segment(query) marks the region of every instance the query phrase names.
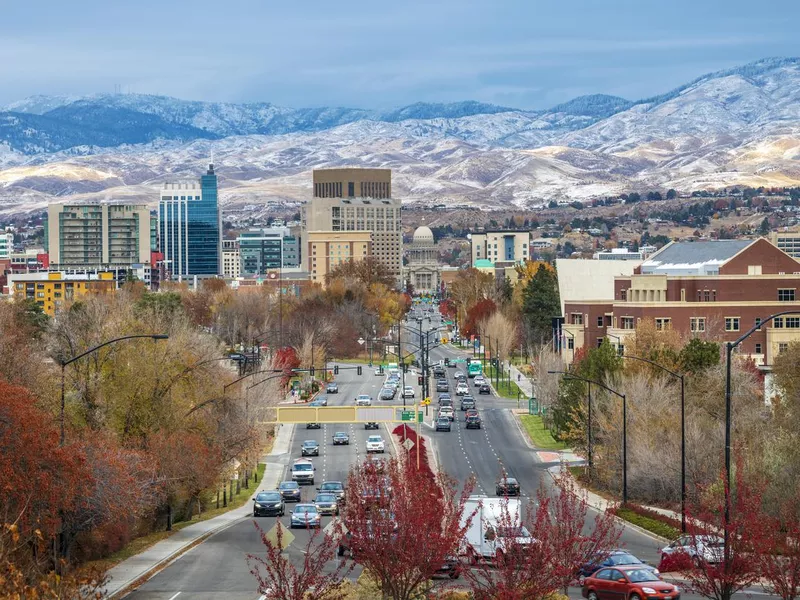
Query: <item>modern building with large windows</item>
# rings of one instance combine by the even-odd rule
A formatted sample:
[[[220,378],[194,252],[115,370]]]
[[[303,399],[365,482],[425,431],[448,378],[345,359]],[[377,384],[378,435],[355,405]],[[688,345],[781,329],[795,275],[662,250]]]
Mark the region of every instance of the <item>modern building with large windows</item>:
[[[285,268],[294,268],[299,266],[299,242],[297,237],[292,234],[288,227],[273,227],[261,229],[254,229],[241,233],[237,239],[240,263],[240,273],[242,277],[264,275],[270,270]]]
[[[202,277],[212,277],[222,274],[222,227],[218,199],[218,182],[213,163],[199,181],[171,183],[165,183],[160,193],[159,214],[159,239],[161,251],[164,255],[165,272],[169,278],[176,279],[193,276]]]

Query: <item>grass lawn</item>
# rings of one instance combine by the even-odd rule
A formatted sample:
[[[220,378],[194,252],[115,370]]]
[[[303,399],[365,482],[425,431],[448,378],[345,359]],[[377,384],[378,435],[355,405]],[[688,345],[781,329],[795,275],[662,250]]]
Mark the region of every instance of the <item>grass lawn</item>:
[[[491,384],[500,396],[506,398],[517,400],[520,392],[519,388],[515,382],[511,381],[509,382],[502,374],[498,385],[497,386],[494,378],[494,368],[487,365],[484,371],[484,376],[489,379]],[[527,399],[527,395],[523,394],[523,397]]]
[[[258,484],[251,481],[249,490],[241,487],[238,494],[234,493],[233,497],[228,499],[228,507],[224,508],[205,510],[200,516],[194,515],[191,520],[177,522],[173,523],[172,531],[157,531],[134,539],[121,549],[105,558],[87,563],[88,567],[95,567],[105,571],[125,560],[146,550],[158,542],[169,537],[174,533],[190,525],[213,518],[233,509],[239,508],[247,503],[253,493],[257,488]],[[266,463],[258,463],[258,481],[261,482],[266,467]],[[269,442],[270,447],[266,449],[265,453],[270,452],[272,442]]]
[[[544,426],[541,417],[537,415],[523,415],[520,415],[520,421],[535,447],[539,449],[554,450],[561,450],[567,448],[563,442],[557,441],[553,438],[551,434]]]

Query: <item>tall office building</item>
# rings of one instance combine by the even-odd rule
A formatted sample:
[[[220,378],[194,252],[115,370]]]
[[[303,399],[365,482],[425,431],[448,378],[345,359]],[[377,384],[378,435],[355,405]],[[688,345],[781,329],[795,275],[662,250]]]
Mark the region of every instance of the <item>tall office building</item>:
[[[364,169],[350,168],[346,169],[323,169],[313,171],[313,183],[314,197],[301,208],[302,233],[301,248],[305,248],[309,232],[361,232],[366,231],[371,233],[371,253],[389,269],[396,279],[397,285],[401,287],[402,244],[401,201],[391,197],[391,169]]]
[[[299,267],[299,241],[287,227],[270,227],[272,228],[254,229],[241,233],[237,239],[239,252],[241,275],[246,277],[265,274],[270,270]]]
[[[13,252],[14,248],[14,234],[10,232],[2,232],[0,235],[0,259],[8,259]]]
[[[56,269],[121,269],[137,264],[150,263],[150,213],[145,205],[117,204],[77,204],[52,204],[48,206],[47,243],[50,264]]]
[[[161,251],[164,255],[164,267],[169,276],[173,278],[193,276],[209,277],[222,274],[222,232],[221,214],[219,209],[217,177],[212,163],[199,181],[171,183],[165,183],[160,193],[159,216],[159,239]]]

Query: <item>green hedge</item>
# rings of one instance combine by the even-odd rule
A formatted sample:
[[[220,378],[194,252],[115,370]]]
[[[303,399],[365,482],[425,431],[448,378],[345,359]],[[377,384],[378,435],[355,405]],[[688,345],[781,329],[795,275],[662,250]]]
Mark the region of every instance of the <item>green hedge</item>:
[[[620,507],[614,511],[617,516],[654,534],[670,540],[676,538],[680,535],[680,529],[672,526],[660,520],[639,514],[630,508]]]

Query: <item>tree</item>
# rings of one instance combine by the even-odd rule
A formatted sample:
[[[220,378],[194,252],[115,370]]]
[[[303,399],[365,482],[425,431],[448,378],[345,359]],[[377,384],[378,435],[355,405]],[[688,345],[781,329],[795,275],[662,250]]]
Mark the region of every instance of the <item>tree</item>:
[[[247,554],[247,561],[251,572],[258,582],[258,591],[267,600],[343,600],[349,596],[343,582],[354,566],[340,562],[333,571],[326,571],[327,563],[337,547],[336,532],[329,533],[316,530],[311,534],[302,551],[302,561],[290,553],[285,553],[285,527],[277,520],[272,532],[265,532],[254,522],[265,550],[265,556]]]
[[[621,530],[610,513],[603,512],[596,514],[592,527],[587,527],[588,505],[585,496],[580,495],[566,474],[555,478],[555,487],[550,493],[543,487],[537,491],[536,508],[530,507],[524,515],[512,515],[507,502],[501,511],[499,530],[522,533],[519,527],[524,527],[530,535],[527,539],[522,534],[503,537],[502,552],[492,565],[481,563],[463,573],[476,600],[543,600],[568,587],[577,577],[580,566],[613,549],[618,542]]]
[[[766,593],[777,596],[785,600],[794,600],[800,596],[800,536],[800,519],[798,519],[798,509],[800,502],[797,491],[782,498],[777,515],[771,519],[769,533],[766,538],[769,542],[766,548],[761,548],[758,554],[762,578],[762,585]]]
[[[766,236],[770,234],[771,228],[769,220],[766,216],[761,223],[759,229],[759,234],[762,236]]]
[[[530,339],[536,343],[544,343],[552,337],[552,318],[561,314],[561,306],[559,298],[558,286],[556,274],[551,270],[540,265],[524,290],[522,312],[531,335]]]
[[[479,334],[478,330],[481,329],[481,333],[485,335],[492,333],[484,330],[484,323],[497,309],[495,302],[488,298],[479,301],[467,310],[467,315],[461,330],[463,336],[468,337]]]
[[[720,347],[718,343],[711,341],[704,341],[698,338],[692,338],[681,350],[679,356],[679,361],[681,369],[686,372],[699,373],[708,368],[717,365],[720,361]]]
[[[352,259],[338,265],[326,275],[326,282],[329,283],[335,279],[342,279],[360,282],[367,286],[377,283],[382,284],[390,288],[394,288],[396,284],[395,278],[385,264],[377,258],[373,256],[367,256],[359,260]]]
[[[417,471],[415,461],[402,461],[392,458],[379,467],[372,460],[356,466],[350,472],[347,485],[348,499],[343,512],[343,524],[347,532],[347,541],[351,554],[378,582],[384,596],[396,600],[411,600],[427,587],[430,579],[452,555],[456,554],[466,529],[464,506],[472,488],[472,481],[468,482],[460,491],[454,481],[442,473],[434,478],[423,470]]]
[[[670,188],[667,192],[666,195],[666,199],[669,200],[675,199],[677,197],[677,193],[675,189]]]
[[[511,349],[516,346],[517,334],[516,324],[499,311],[496,311],[489,316],[481,327],[481,331],[486,331],[491,337],[491,345],[493,352],[492,356],[496,351],[496,357],[501,360],[508,360]]]
[[[641,197],[639,193],[637,192],[633,192],[629,194],[626,200],[626,204],[632,204],[637,203],[641,201]]]

